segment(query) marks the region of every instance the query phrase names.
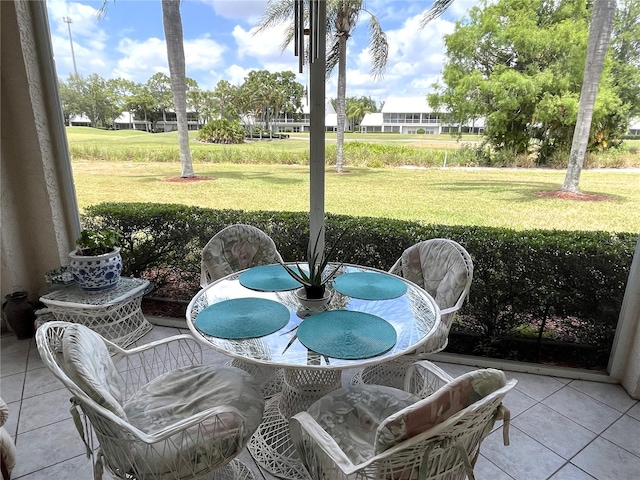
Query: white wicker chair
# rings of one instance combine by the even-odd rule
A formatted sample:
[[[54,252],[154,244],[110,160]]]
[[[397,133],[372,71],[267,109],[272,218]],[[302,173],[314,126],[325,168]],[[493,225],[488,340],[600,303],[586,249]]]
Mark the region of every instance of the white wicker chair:
[[[407,371],[405,390],[373,385],[354,385],[328,394],[305,411],[291,417],[290,428],[293,442],[306,470],[312,479],[351,480],[439,480],[474,479],[473,469],[483,440],[491,431],[496,420],[503,419],[503,441],[508,446],[509,411],[502,405],[503,397],[518,383],[514,380],[507,381],[502,371],[490,369],[473,371],[454,379],[426,360],[413,364]]]
[[[404,277],[422,287],[433,297],[441,312],[440,322],[436,326],[436,334],[416,351],[399,359],[365,368],[353,377],[352,384],[364,383],[390,386],[402,389],[402,380],[407,369],[410,364],[428,355],[444,350],[448,343],[448,335],[455,314],[462,306],[469,293],[473,277],[473,262],[468,252],[458,243],[449,239],[436,238],[420,242],[406,249],[388,272]]]
[[[115,478],[123,480],[161,480],[202,479],[247,480],[255,478],[246,466],[234,458],[240,453],[262,420],[264,403],[259,387],[250,375],[240,369],[202,365],[202,350],[198,342],[190,335],[179,335],[127,350],[123,349],[82,325],[67,322],[51,321],[40,326],[36,333],[37,346],[44,363],[72,394],[71,412],[78,430],[86,446],[88,456],[95,455],[94,478],[101,479],[104,468]]]
[[[229,274],[258,265],[281,263],[282,259],[273,240],[264,232],[256,227],[244,224],[236,224],[224,228],[212,237],[201,252],[201,286],[203,287]],[[235,359],[230,364],[251,373],[259,383],[264,397],[268,398],[281,391],[284,374],[282,369],[255,364]]]

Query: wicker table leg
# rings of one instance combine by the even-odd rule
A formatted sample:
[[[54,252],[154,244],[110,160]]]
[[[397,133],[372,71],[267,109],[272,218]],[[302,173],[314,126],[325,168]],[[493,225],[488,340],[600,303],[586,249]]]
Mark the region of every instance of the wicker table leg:
[[[294,480],[310,478],[301,463],[290,436],[288,419],[294,414],[307,409],[314,402],[333,390],[341,387],[341,370],[319,370],[285,369],[284,383],[282,392],[274,396],[267,402],[264,413],[263,421],[250,440],[248,446],[249,451],[257,464],[277,477]]]

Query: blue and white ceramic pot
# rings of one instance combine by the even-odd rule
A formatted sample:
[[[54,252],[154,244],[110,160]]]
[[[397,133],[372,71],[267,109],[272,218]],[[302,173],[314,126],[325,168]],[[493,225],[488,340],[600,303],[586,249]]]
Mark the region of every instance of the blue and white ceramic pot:
[[[75,251],[69,252],[70,262],[70,269],[74,279],[84,291],[91,292],[101,292],[115,287],[119,280],[122,268],[122,261],[119,247],[115,247],[113,251],[106,254],[95,256],[87,256],[77,255]]]

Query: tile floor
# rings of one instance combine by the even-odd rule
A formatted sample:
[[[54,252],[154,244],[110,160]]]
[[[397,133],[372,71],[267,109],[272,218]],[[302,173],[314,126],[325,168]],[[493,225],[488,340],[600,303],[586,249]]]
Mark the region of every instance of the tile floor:
[[[518,379],[517,387],[506,396],[505,404],[511,411],[510,447],[502,446],[502,432],[497,430],[490,434],[483,444],[475,472],[478,480],[540,479],[561,480],[632,480],[640,478],[640,402],[633,399],[618,385],[527,374],[506,371],[507,376]],[[16,441],[18,460],[13,475],[14,480],[79,480],[92,478],[91,464],[84,454],[84,448],[69,414],[69,394],[42,364],[34,340],[18,341],[12,333],[1,337],[0,394],[9,407],[10,417],[5,426]],[[178,328],[156,326],[139,343],[143,343],[181,332]],[[249,455],[245,451],[240,458],[254,470],[257,479],[273,480],[272,476],[256,467]],[[474,368],[455,364],[439,363],[442,368],[454,377]],[[220,362],[227,360],[212,351],[207,361]]]

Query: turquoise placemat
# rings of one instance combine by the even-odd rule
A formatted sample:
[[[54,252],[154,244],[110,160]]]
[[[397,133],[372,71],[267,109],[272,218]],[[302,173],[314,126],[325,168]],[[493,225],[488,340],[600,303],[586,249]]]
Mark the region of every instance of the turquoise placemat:
[[[275,332],[285,326],[290,318],[290,313],[287,307],[273,300],[257,298],[241,298],[226,300],[212,305],[204,309],[196,315],[195,324],[196,328],[205,334],[225,339],[239,339],[261,337]]]
[[[404,295],[407,290],[407,284],[400,279],[396,277],[382,273],[368,272],[355,272],[341,275],[335,279],[333,285],[335,290],[345,295],[355,298],[369,300],[383,300],[395,298]]]
[[[383,319],[374,315],[361,312],[342,310],[334,310],[313,315],[304,320],[298,327],[297,336],[301,343],[309,349],[319,354],[342,359],[362,359],[372,357],[384,353],[393,347],[397,340],[397,335],[393,326]]]
[[[261,291],[286,291],[298,288],[302,285],[288,273],[282,265],[276,264],[271,265],[262,265],[251,268],[240,274],[239,279],[240,284],[250,289]],[[297,267],[292,267],[297,270]]]

